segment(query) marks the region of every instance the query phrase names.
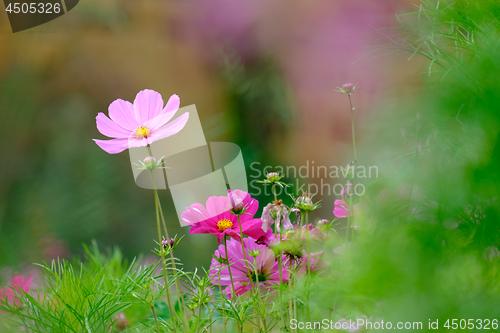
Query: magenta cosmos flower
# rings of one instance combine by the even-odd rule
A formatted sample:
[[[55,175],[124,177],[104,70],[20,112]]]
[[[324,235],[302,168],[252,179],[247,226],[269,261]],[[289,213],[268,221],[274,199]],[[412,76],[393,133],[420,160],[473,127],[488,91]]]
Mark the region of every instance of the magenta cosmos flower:
[[[274,252],[266,246],[257,244],[254,238],[245,238],[243,241],[247,259],[250,263],[247,271],[247,266],[245,263],[241,243],[232,239],[228,241],[227,245],[228,255],[231,265],[231,269],[236,295],[240,295],[252,289],[252,283],[259,281],[259,286],[268,289],[272,289],[274,285],[279,284],[279,267]],[[227,264],[222,264],[214,258],[212,260],[209,274],[214,284],[220,284],[228,287],[223,291],[228,295],[228,299],[232,297],[232,288],[231,281]],[[288,262],[283,255],[282,282],[288,282],[289,274],[286,263]],[[214,254],[215,257],[219,257],[226,258],[225,247],[221,244]]]
[[[191,226],[190,234],[203,233],[207,233],[216,235],[220,244],[222,239],[227,235],[239,241],[240,239],[240,229],[238,221],[238,216],[230,210],[235,208],[235,199],[237,202],[236,206],[243,207],[244,211],[240,217],[242,228],[242,233],[250,237],[257,239],[264,234],[261,219],[253,219],[259,204],[257,200],[251,198],[248,193],[240,190],[229,191],[227,196],[213,196],[208,199],[206,203],[206,207],[198,203],[192,205],[185,210],[181,215],[181,220],[186,224]]]
[[[97,128],[101,134],[113,138],[112,140],[102,140],[94,139],[97,145],[110,154],[116,154],[133,147],[143,147],[155,141],[174,135],[183,129],[189,118],[189,113],[186,112],[168,124],[179,108],[180,102],[179,97],[175,94],[170,97],[165,107],[162,97],[158,92],[146,89],[141,91],[137,94],[133,104],[127,101],[119,99],[111,103],[108,109],[110,119],[102,112],[97,115],[96,120]]]
[[[22,294],[20,294],[22,290],[26,293],[29,293],[32,282],[32,275],[26,278],[22,275],[18,274],[13,276],[10,283],[10,287],[6,287],[0,290],[0,299],[1,299],[11,305],[16,304],[18,307],[21,303],[18,298]]]

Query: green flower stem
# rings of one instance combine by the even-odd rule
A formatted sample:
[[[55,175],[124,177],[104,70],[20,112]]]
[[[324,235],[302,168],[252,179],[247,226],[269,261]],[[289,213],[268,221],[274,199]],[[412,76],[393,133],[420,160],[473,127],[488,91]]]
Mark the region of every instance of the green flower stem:
[[[354,118],[353,114],[353,110],[354,110],[352,105],[351,94],[348,94],[349,103],[350,107],[351,122],[352,130],[353,148],[353,152],[354,160],[357,161],[356,145],[355,134]]]
[[[282,272],[283,263],[282,260],[282,251],[280,251],[280,253],[278,257],[279,273],[279,277],[280,297],[280,305],[282,309],[283,307],[283,293],[282,288],[281,288],[283,283]],[[282,326],[283,329],[286,329],[286,326],[284,316],[281,316]],[[282,244],[282,238],[281,227],[280,225],[279,232],[280,244]]]
[[[248,266],[248,261],[246,256],[246,252],[244,246],[243,237],[241,220],[239,215],[237,215],[238,223],[239,223],[240,235],[240,239],[242,250],[246,268],[247,268],[247,274],[250,279],[251,284],[253,290],[254,286],[251,276],[251,272]]]
[[[207,303],[205,305],[206,310],[209,314],[209,323],[212,323],[213,315],[213,311],[210,311],[210,309]],[[212,330],[213,326],[214,325],[210,324],[209,329],[209,333],[212,333]],[[206,333],[206,329],[203,331]]]
[[[178,297],[180,302],[184,320],[185,321],[185,325],[190,325],[187,323],[189,323],[187,315],[187,310],[184,299],[180,290],[180,284],[178,280],[179,279],[175,279],[175,283],[176,293]],[[163,212],[160,203],[159,204],[158,202],[159,206],[160,215],[165,234],[166,238],[170,239],[166,225],[166,224]],[[175,262],[175,258],[173,253],[173,249],[170,249],[169,253],[171,262],[172,263],[172,267],[174,271],[177,271]]]
[[[240,237],[241,245],[245,263],[245,265],[247,269],[247,274],[250,279],[251,284],[253,289],[255,290],[255,286],[252,280],[252,275],[251,271],[248,266],[249,263],[246,256],[246,252],[244,246],[243,238],[242,227],[240,216],[241,215],[237,215],[239,225],[240,233]],[[258,277],[258,273],[256,269],[255,274],[257,277],[257,284],[256,291],[260,293],[258,290],[259,288]],[[260,330],[260,318],[259,320],[259,332]],[[259,313],[260,315],[260,310]]]
[[[349,233],[352,226],[351,221],[353,209],[352,199],[352,195],[351,194],[349,198],[348,213],[347,223],[346,236],[346,248],[345,252],[346,254],[349,247],[350,247],[349,242]],[[351,243],[352,241],[352,233],[351,235]]]
[[[227,260],[228,270],[230,278],[232,289],[232,296],[235,297],[236,297],[234,284],[231,270],[228,253],[227,246],[227,237],[225,234],[224,239],[225,254],[226,258],[225,259]]]
[[[188,328],[189,322],[187,316],[187,311],[184,299],[180,291],[180,284],[178,280],[179,279],[175,279],[175,285],[177,297],[178,297],[180,302],[183,314],[184,323]],[[162,224],[165,234],[166,239],[170,239],[163,212],[159,198],[158,193],[156,193],[156,198],[158,201],[158,206]],[[171,248],[169,252],[172,267],[175,272],[177,271],[173,251]],[[146,146],[148,155],[149,157],[153,157],[152,151],[150,145]],[[154,187],[156,192],[157,192],[155,181],[153,173],[153,170],[150,170]],[[162,252],[164,250],[161,246],[161,238],[160,241],[160,246]],[[166,175],[164,172],[165,178],[166,180]],[[165,165],[163,162],[163,168]]]
[[[264,327],[264,332],[266,333],[268,332],[266,319],[265,317],[265,313],[266,312],[262,313],[262,307],[259,307],[258,314],[259,312],[259,327],[258,325],[259,332],[261,332],[261,328],[260,326],[261,320]],[[256,294],[260,302],[261,298],[259,286],[259,283],[258,272],[256,268],[255,271],[256,283],[257,287],[254,289]]]
[[[280,306],[283,307],[283,295],[282,291],[281,286],[283,282],[282,275],[282,257],[281,252],[278,257],[279,271],[279,277],[280,297]],[[278,233],[279,235],[280,243],[281,245],[282,239],[281,226],[278,228],[276,228],[275,237],[278,238]],[[274,201],[278,201],[277,196],[276,185],[277,184],[273,183],[272,188],[274,196]],[[285,329],[285,323],[284,316],[281,316],[281,321],[282,329]]]
[[[232,289],[232,298],[233,300],[236,296],[236,295],[233,278],[230,265],[227,247],[227,235],[225,235],[224,238],[224,242],[225,252],[228,268]],[[238,328],[240,332],[243,332],[242,322],[241,324],[239,320],[237,320]]]
[[[164,252],[162,246],[162,239],[160,223],[159,204],[158,192],[156,186],[155,180],[154,179],[153,172],[151,169],[151,176],[153,184],[154,189],[155,203],[156,210],[157,228],[159,243],[161,260],[162,264],[163,274],[168,305],[169,307],[170,316],[172,320],[174,331],[176,331],[175,324],[173,323],[174,319],[174,314],[171,297],[168,285],[168,281],[166,265],[164,257]]]
[[[223,269],[220,269],[218,273],[219,285],[219,293],[221,300],[222,305],[223,327],[223,332],[226,333],[227,317],[226,318],[225,308],[225,304],[224,295],[222,291],[221,278],[221,270]],[[210,327],[212,327],[211,325]]]
[[[200,329],[200,325],[202,313],[202,305],[201,301],[203,293],[199,295],[198,304],[198,320],[196,324],[196,332],[198,333]]]
[[[159,323],[157,317],[156,312],[154,308],[154,304],[150,304],[151,309],[154,319],[157,330],[158,333],[162,332],[161,331]]]
[[[353,149],[353,153],[354,161],[357,161],[356,143],[355,136],[354,115],[353,114],[354,107],[353,109],[351,95],[349,92],[348,96],[350,108],[351,122],[352,131]],[[351,224],[351,217],[353,209],[352,204],[352,195],[350,195],[349,199],[348,216],[346,234],[346,248],[345,252],[347,253],[347,249],[349,248],[349,232]],[[354,187],[354,178],[353,181],[352,187]],[[353,174],[354,176],[354,171]]]
[[[306,283],[309,288],[309,284],[311,276],[311,263],[309,245],[309,234],[308,229],[309,231],[308,222],[308,211],[306,211],[305,214],[306,237],[306,250],[308,262],[307,277]],[[310,308],[309,304],[310,294],[308,288],[306,291],[307,317],[308,321],[310,321]]]
[[[292,296],[291,298],[292,292],[292,277],[290,273],[289,276],[290,276],[288,285],[289,287],[289,305],[288,303],[289,307],[289,320],[291,321],[293,318],[293,309]],[[291,328],[292,333],[295,330]],[[293,262],[293,260],[291,263],[292,266]]]

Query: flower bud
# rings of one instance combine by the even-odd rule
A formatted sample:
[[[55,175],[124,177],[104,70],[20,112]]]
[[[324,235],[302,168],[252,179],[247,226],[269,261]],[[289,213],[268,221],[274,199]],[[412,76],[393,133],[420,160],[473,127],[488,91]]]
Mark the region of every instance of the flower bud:
[[[244,212],[245,208],[245,204],[243,200],[237,195],[234,192],[230,191],[228,193],[229,204],[229,208],[233,214],[239,215]]]
[[[251,257],[255,258],[260,254],[261,250],[260,250],[253,249],[248,252],[248,253]]]
[[[337,88],[337,92],[343,93],[346,94],[350,94],[355,92],[357,88],[357,87],[355,84],[351,83],[346,83],[339,87]]]
[[[303,193],[302,196],[298,197],[295,201],[295,207],[299,209],[302,212],[310,212],[320,207],[319,201],[318,203],[313,203],[312,199],[313,195],[309,193]]]
[[[143,161],[144,165],[149,168],[153,168],[156,164],[156,159],[154,157],[148,156]]]
[[[166,239],[166,238],[162,240],[162,245],[164,249],[171,248],[175,245],[176,240],[172,238]]]
[[[269,173],[268,173],[266,177],[267,177],[267,180],[273,183],[278,181],[280,180],[280,176],[279,173],[275,172],[271,172]]]
[[[318,226],[320,226],[320,227],[328,225],[329,221],[330,220],[324,219],[322,219],[318,221]]]
[[[342,199],[344,200],[350,196],[351,195],[352,183],[348,181],[346,185],[342,187],[341,194]]]

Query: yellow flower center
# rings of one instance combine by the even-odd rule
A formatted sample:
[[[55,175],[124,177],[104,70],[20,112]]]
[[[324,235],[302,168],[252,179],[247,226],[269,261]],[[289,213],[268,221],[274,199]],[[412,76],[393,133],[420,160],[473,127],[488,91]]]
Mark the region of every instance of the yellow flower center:
[[[140,139],[145,138],[147,138],[150,134],[150,129],[144,126],[140,127],[138,127],[135,131],[136,137]]]
[[[233,224],[230,220],[226,219],[223,219],[219,221],[218,220],[217,225],[220,231],[223,231],[232,227],[233,225]]]

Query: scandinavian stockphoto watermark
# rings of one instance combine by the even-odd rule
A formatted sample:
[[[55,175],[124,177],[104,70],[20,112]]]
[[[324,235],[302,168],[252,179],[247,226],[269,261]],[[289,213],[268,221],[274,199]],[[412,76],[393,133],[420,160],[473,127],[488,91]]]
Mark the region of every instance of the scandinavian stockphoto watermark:
[[[330,195],[341,196],[344,190],[350,183],[354,183],[351,190],[355,195],[360,196],[365,193],[365,185],[362,181],[379,177],[379,171],[377,166],[351,165],[344,166],[330,165],[317,165],[314,160],[308,160],[300,166],[290,165],[286,166],[278,165],[277,166],[265,165],[259,162],[254,162],[250,164],[249,183],[249,191],[251,195],[256,196],[263,194],[270,195],[272,190],[271,187],[262,187],[259,182],[268,174],[275,171],[287,179],[292,181],[291,187],[281,187],[276,188],[278,196],[283,192],[290,194],[306,192],[319,196]],[[290,188],[293,189],[288,193]]]
[[[494,319],[488,318],[463,318],[459,319],[455,318],[451,318],[443,320],[437,319],[428,319],[425,321],[386,321],[382,319],[374,320],[371,318],[358,318],[355,320],[343,318],[337,321],[326,319],[319,321],[309,321],[305,322],[294,319],[290,320],[290,329],[311,330],[317,331],[320,330],[332,330],[350,332],[372,331],[379,330],[386,331],[390,330],[409,331],[425,330],[429,331],[446,329],[447,330],[498,330],[500,326],[498,317]]]
[[[304,322],[293,319],[290,322],[290,328],[296,330],[296,329],[305,330],[338,330],[350,332],[357,332],[363,330],[421,330],[425,327],[422,322],[393,322],[381,320],[375,321],[359,318],[360,319],[352,320],[343,319],[336,321],[325,319],[318,321]],[[428,328],[433,329],[430,324]]]

